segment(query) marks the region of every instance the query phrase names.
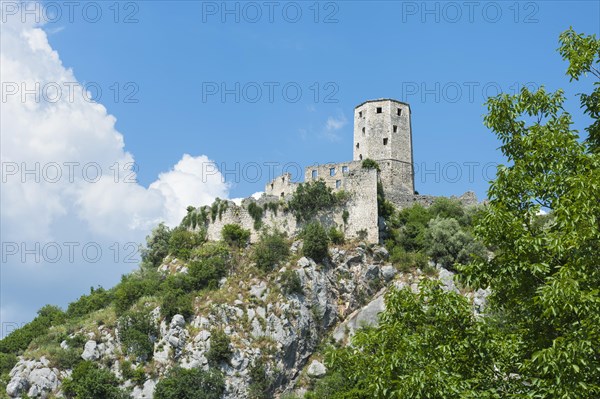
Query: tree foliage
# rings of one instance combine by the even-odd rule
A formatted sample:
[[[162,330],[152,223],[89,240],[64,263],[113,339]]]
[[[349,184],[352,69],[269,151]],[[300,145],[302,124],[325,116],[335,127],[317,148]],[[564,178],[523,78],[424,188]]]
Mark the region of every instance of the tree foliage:
[[[328,252],[329,238],[327,232],[321,224],[317,222],[312,222],[305,227],[302,233],[303,243],[302,251],[303,255],[313,259],[314,261],[319,262],[328,257]]]
[[[302,221],[307,222],[315,218],[320,211],[330,208],[338,203],[338,201],[331,188],[327,186],[323,180],[317,180],[317,181],[299,184],[288,204],[290,209],[296,217],[298,221]]]
[[[213,370],[205,371],[201,369],[195,368],[189,370],[177,367],[171,370],[166,377],[159,381],[155,388],[154,395],[154,399],[217,399],[221,398],[225,388],[224,378],[220,372]]]

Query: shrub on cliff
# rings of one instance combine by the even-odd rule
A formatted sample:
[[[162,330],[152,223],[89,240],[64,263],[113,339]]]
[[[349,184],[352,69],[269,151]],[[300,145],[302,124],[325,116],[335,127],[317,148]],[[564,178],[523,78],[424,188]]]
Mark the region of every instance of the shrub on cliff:
[[[254,246],[252,256],[253,261],[256,262],[257,267],[262,270],[267,272],[273,270],[274,266],[283,262],[289,255],[289,244],[285,235],[278,231],[273,231],[275,232],[263,233],[259,240]]]
[[[244,229],[240,226],[236,224],[226,224],[222,229],[221,234],[224,241],[231,246],[241,248],[246,246],[249,240],[251,234],[249,230]]]
[[[154,229],[150,235],[146,237],[146,247],[141,249],[142,265],[146,267],[157,268],[168,254],[169,252],[169,243],[172,232],[168,227],[161,223]]]
[[[128,312],[118,320],[118,331],[119,339],[122,345],[123,352],[132,355],[139,361],[145,361],[151,359],[154,347],[153,343],[158,334],[158,329],[149,309],[143,309],[139,310],[133,310]]]
[[[119,381],[113,373],[106,369],[101,368],[95,363],[89,361],[85,361],[78,364],[73,371],[71,377],[63,380],[62,386],[62,390],[66,397],[70,399],[124,399],[130,396],[119,388]]]
[[[169,240],[169,253],[178,258],[184,260],[188,260],[194,248],[200,245],[205,241],[205,237],[203,231],[196,233],[183,228],[176,228],[171,234]]]
[[[221,362],[228,362],[231,356],[232,352],[230,348],[230,338],[226,335],[224,331],[220,329],[216,329],[211,332],[210,343],[210,348],[206,354],[206,358],[209,364],[214,367],[218,367]]]
[[[199,368],[185,369],[177,367],[170,370],[167,376],[157,383],[154,393],[154,399],[220,399],[225,389],[225,382],[223,376],[219,371],[213,370],[205,371]]]
[[[316,222],[312,222],[305,227],[302,233],[303,243],[302,252],[304,256],[311,258],[315,261],[319,262],[328,257],[328,249],[329,239],[326,231],[320,223]]]

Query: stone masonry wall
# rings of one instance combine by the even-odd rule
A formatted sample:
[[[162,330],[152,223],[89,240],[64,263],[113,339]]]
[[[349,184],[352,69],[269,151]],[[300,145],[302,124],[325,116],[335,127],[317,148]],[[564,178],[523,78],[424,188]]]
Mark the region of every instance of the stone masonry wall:
[[[335,227],[344,232],[347,239],[358,238],[363,230],[366,234],[366,241],[376,244],[379,240],[377,205],[377,171],[373,169],[351,168],[344,179],[343,189],[349,193],[348,203],[323,212],[318,216],[318,220],[326,227]],[[261,228],[275,228],[286,233],[292,237],[298,234],[304,226],[298,222],[291,211],[284,211],[291,196],[279,197],[265,194],[260,199],[248,198],[244,200],[240,206],[230,201],[227,208],[220,217],[216,217],[214,221],[209,220],[207,227],[208,240],[217,240],[221,239],[221,229],[227,224],[237,224],[251,231],[251,242],[256,242],[261,234],[254,227],[254,220],[248,212],[247,207],[253,201],[259,206],[269,202],[279,202],[278,212],[268,209],[264,211]],[[343,219],[345,209],[348,213],[347,224]],[[323,165],[323,170],[330,170]]]

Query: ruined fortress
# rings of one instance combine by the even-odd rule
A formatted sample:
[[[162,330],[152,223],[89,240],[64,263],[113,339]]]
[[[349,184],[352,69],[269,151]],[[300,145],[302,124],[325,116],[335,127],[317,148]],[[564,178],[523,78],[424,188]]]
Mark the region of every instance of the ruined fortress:
[[[412,132],[411,123],[411,112],[409,104],[391,99],[368,100],[355,107],[354,120],[353,161],[311,166],[305,169],[304,182],[322,180],[335,192],[343,190],[348,194],[348,201],[342,206],[323,211],[317,218],[326,227],[337,227],[349,239],[360,238],[372,243],[379,243],[383,222],[378,216],[378,200],[377,187],[379,182],[386,199],[399,209],[417,203],[429,206],[436,197],[416,194],[414,186]],[[212,240],[220,239],[221,230],[225,224],[237,224],[251,231],[251,241],[258,239],[260,230],[265,227],[278,229],[293,237],[304,227],[285,206],[301,182],[292,182],[289,172],[266,183],[264,194],[258,199],[246,197],[239,206],[230,201],[218,201],[211,207],[204,207],[193,210],[202,214],[202,223],[207,230],[208,238]],[[247,210],[252,202],[254,208],[262,208],[259,230],[256,217]],[[477,202],[473,193],[466,193],[458,199],[467,204]],[[372,168],[362,168],[365,159],[375,160],[379,166],[379,170]]]

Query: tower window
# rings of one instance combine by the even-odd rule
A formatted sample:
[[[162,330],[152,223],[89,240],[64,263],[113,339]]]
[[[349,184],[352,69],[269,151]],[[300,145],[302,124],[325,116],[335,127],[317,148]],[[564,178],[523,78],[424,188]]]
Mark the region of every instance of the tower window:
[[[317,170],[312,170],[312,179],[315,180],[317,179],[318,175],[318,174]]]
[[[362,160],[363,159],[362,154],[359,154],[359,159]]]
[[[362,113],[363,115],[362,111],[359,111],[359,118],[362,118]]]
[[[365,127],[363,127],[362,130],[363,135],[364,135],[366,131]]]
[[[360,145],[359,143],[356,143],[356,147],[357,149],[361,146]]]
[[[271,186],[271,189],[275,188],[274,187],[274,185],[272,182],[270,186]]]
[[[336,170],[335,172],[335,168],[330,168],[329,173],[330,171],[330,176],[335,176]]]
[[[348,172],[348,166],[342,166],[342,172],[343,174],[347,174]]]
[[[281,180],[282,178],[282,182],[285,182],[285,176],[282,176]]]
[[[378,114],[382,113],[382,107],[377,107],[377,112]]]
[[[393,125],[393,132],[396,133],[398,128],[396,125]]]
[[[402,111],[401,108],[398,108],[397,111],[397,115],[400,116],[401,116]]]
[[[336,189],[339,189],[341,186],[341,180],[336,180],[335,186],[336,184]]]
[[[383,138],[383,145],[387,145],[388,143],[388,138]]]

